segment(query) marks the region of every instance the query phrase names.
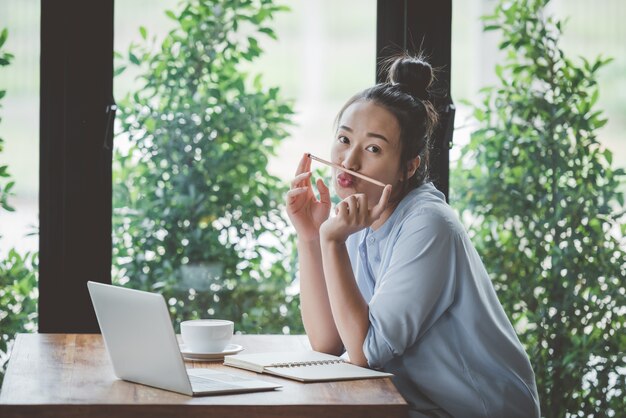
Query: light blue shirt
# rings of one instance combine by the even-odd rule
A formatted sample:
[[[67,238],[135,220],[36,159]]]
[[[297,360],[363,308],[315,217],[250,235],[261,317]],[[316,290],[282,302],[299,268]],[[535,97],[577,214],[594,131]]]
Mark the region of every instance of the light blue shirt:
[[[495,291],[480,258],[453,210],[445,203],[444,196],[429,182],[409,193],[380,228],[374,232],[370,227],[349,237],[347,247],[359,289],[369,305],[370,327],[362,348],[370,366],[395,374],[394,383],[410,405],[412,416],[533,418],[539,416],[539,404],[534,375],[528,358],[496,295]]]

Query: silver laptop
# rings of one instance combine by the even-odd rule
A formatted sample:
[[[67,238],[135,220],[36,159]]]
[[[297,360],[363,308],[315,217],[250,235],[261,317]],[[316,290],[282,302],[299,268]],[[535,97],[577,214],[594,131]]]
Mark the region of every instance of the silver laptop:
[[[165,301],[162,295],[88,281],[88,288],[105,344],[111,360],[116,376],[121,379],[192,396],[272,390],[282,386],[259,380],[210,369],[186,369],[173,328]]]

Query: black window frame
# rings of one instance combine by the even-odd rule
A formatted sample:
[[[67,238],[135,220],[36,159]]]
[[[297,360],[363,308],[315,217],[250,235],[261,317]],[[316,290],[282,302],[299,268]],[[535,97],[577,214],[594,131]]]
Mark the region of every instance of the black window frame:
[[[100,332],[85,283],[90,280],[111,284],[112,238],[112,124],[114,120],[113,77],[114,0],[41,0],[40,123],[40,186],[39,303],[39,333],[81,333]],[[428,55],[433,66],[441,69],[438,88],[445,93],[435,103],[443,116],[435,138],[431,162],[431,173],[438,188],[448,195],[448,156],[451,143],[454,109],[450,94],[451,0],[377,0],[377,78],[379,82],[380,60],[400,49],[415,53],[419,48]]]
[[[449,194],[449,151],[452,146],[452,139],[454,124],[455,108],[451,95],[451,50],[452,0],[377,0],[377,53],[376,82],[385,82],[381,67],[389,57],[405,51],[411,54],[423,54],[436,71],[436,82],[432,89],[434,93],[432,98],[440,116],[440,121],[432,139],[429,167],[430,177],[438,189],[443,192],[447,201]]]
[[[40,117],[40,187],[39,198],[40,220],[39,265],[39,331],[46,333],[77,333],[100,332],[85,283],[90,280],[110,283],[112,242],[111,237],[112,161],[110,115],[113,93],[113,0],[86,1],[82,0],[41,0]]]

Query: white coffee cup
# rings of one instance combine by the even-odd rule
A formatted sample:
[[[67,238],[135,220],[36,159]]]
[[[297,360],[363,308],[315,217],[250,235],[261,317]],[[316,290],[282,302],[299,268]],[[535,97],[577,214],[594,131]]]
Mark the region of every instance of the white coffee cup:
[[[234,328],[234,324],[232,321],[219,319],[201,319],[184,321],[180,325],[182,341],[190,351],[200,353],[217,353],[223,351],[233,336]]]

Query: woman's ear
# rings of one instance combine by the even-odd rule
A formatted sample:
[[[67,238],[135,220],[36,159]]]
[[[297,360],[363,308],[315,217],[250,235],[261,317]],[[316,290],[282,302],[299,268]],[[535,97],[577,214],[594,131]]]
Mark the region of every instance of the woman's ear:
[[[412,159],[407,162],[407,172],[406,170],[407,175],[407,179],[412,177],[420,166],[421,160],[419,154],[416,158]]]

